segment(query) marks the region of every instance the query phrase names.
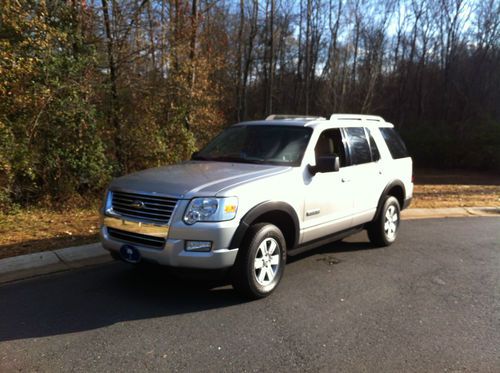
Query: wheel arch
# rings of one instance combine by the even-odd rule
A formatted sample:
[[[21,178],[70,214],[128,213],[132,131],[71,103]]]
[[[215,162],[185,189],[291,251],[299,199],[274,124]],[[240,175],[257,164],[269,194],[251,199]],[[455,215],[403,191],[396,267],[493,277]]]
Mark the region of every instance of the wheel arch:
[[[397,199],[400,205],[401,211],[404,207],[406,192],[404,184],[401,180],[394,180],[387,185],[382,192],[378,202],[377,209],[374,219],[374,221],[378,219],[381,213],[382,207],[383,209],[383,204],[385,197],[389,196],[393,196]]]
[[[245,214],[241,220],[239,225],[234,234],[230,244],[230,249],[239,248],[249,228],[252,224],[264,222],[270,223],[276,225],[282,232],[285,238],[288,251],[294,248],[298,245],[300,228],[298,216],[294,208],[286,202],[266,201],[254,207]]]

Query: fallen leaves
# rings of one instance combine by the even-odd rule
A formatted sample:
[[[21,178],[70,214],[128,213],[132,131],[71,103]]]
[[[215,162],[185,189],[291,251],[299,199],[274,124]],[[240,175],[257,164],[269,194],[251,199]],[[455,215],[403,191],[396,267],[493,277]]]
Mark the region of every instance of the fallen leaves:
[[[414,198],[411,207],[426,208],[461,207],[481,207],[485,206],[494,207],[500,207],[500,185],[415,185],[414,192]]]

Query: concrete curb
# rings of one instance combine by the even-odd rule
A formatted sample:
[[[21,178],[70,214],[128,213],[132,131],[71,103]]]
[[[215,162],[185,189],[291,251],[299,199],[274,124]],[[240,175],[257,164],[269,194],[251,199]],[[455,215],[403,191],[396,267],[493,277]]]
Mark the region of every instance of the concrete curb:
[[[0,260],[0,284],[28,278],[40,275],[108,262],[113,260],[107,251],[103,249],[100,243],[95,243],[81,246],[71,247],[56,250],[24,255],[3,259]],[[496,207],[487,207],[461,208],[439,208],[435,209],[421,208],[412,208],[402,211],[402,220],[440,218],[486,216],[500,216],[500,208]]]
[[[410,208],[402,212],[401,216],[403,220],[438,218],[466,217],[477,216],[500,216],[500,207],[459,207],[455,208]]]
[[[100,243],[65,248],[56,250],[30,254],[13,257],[0,260],[0,284],[4,283],[28,278],[44,274],[52,273],[111,261],[112,259],[107,251],[103,249]]]

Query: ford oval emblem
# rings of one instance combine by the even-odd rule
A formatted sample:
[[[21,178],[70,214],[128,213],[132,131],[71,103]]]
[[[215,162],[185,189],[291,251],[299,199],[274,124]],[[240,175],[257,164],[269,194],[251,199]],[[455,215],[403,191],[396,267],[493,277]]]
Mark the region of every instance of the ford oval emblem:
[[[130,205],[130,206],[135,208],[137,209],[141,209],[145,207],[145,206],[144,202],[143,202],[139,200],[137,200],[133,201]]]

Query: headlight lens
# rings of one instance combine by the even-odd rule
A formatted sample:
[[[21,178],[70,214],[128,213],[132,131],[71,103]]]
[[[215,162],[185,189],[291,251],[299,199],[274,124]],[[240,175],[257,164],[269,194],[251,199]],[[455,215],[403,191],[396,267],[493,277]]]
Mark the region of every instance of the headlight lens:
[[[111,192],[107,189],[106,189],[102,199],[100,208],[103,214],[104,213],[111,207]]]
[[[190,225],[198,222],[221,221],[225,221],[233,219],[236,215],[238,205],[238,201],[236,197],[229,197],[225,198],[194,198],[189,204],[183,219],[185,223]]]

